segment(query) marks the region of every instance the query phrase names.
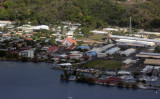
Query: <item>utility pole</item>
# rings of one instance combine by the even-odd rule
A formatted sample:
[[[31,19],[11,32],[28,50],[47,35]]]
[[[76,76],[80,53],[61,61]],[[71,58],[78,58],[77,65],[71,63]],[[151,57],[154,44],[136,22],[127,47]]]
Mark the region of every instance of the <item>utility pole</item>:
[[[133,33],[132,32],[132,23],[131,22],[132,18],[130,16],[130,20],[129,29],[129,34]]]

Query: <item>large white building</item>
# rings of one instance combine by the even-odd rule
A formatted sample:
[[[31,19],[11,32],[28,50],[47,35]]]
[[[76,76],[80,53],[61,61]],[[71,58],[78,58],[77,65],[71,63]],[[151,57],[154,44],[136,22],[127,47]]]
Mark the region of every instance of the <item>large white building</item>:
[[[93,32],[91,33],[98,34],[108,34],[108,32],[103,31],[99,31],[95,30],[90,32]]]
[[[29,49],[31,50],[24,50],[20,52],[19,51],[19,56],[30,58],[34,58],[34,49]]]
[[[135,46],[141,45],[142,47],[145,46],[154,46],[156,44],[154,42],[150,42],[146,41],[137,40],[123,39],[117,39],[116,41],[118,45],[137,45]]]
[[[160,43],[160,40],[152,39],[143,38],[135,37],[124,36],[114,35],[109,36],[113,39],[117,39],[130,40],[143,41],[147,42],[148,43],[149,42]]]

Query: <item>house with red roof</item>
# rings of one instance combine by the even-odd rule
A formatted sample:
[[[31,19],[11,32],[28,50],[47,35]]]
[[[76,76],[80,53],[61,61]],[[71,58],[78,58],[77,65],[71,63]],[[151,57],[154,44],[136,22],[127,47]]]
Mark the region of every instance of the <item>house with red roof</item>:
[[[110,77],[106,79],[109,81],[116,81],[117,82],[122,81],[122,79],[117,77]]]
[[[55,52],[60,48],[57,46],[53,46],[51,47],[46,51],[51,52]]]
[[[76,40],[71,37],[68,37],[62,41],[63,45],[66,46],[71,46],[73,44],[77,44]]]

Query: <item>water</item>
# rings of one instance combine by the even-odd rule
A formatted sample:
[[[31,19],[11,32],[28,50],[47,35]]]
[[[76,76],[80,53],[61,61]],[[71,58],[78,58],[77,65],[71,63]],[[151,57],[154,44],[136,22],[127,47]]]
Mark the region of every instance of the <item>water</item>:
[[[142,90],[138,89],[136,90],[123,88],[109,87],[98,85],[91,85],[87,84],[77,83],[73,81],[68,82],[60,80],[60,76],[61,72],[50,69],[51,64],[44,63],[40,63],[22,62],[0,61],[0,99],[67,99],[67,97],[73,97],[73,99],[160,99],[160,90],[156,95],[156,91],[150,90]]]

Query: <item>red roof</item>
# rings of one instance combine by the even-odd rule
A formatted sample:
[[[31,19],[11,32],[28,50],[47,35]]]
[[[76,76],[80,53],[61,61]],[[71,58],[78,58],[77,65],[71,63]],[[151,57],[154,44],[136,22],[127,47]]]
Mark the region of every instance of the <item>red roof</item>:
[[[90,56],[86,55],[81,58],[90,58]]]
[[[71,50],[75,48],[75,46],[71,46],[67,48],[67,49]]]
[[[108,78],[107,79],[107,80],[114,81],[122,81],[122,79],[117,77],[110,77]]]
[[[63,43],[67,40],[68,40],[70,44],[75,43],[76,44],[77,43],[76,40],[75,40],[70,37],[66,38],[68,39],[65,39],[62,41]]]
[[[57,46],[53,46],[49,48],[48,51],[52,51],[50,52],[58,50],[60,48]]]

